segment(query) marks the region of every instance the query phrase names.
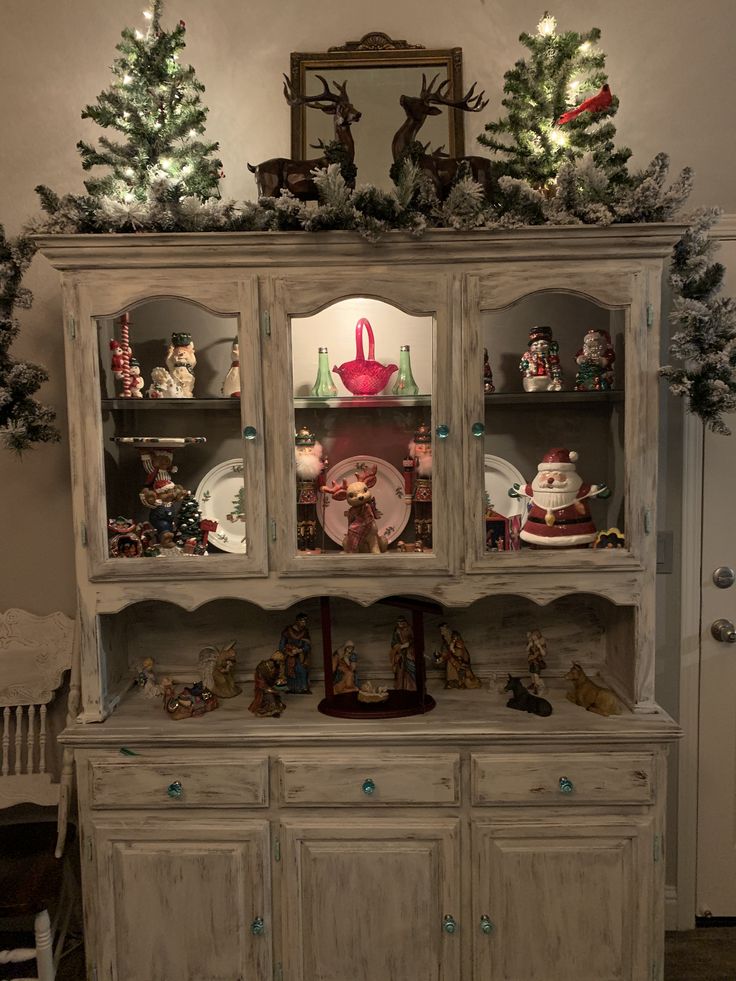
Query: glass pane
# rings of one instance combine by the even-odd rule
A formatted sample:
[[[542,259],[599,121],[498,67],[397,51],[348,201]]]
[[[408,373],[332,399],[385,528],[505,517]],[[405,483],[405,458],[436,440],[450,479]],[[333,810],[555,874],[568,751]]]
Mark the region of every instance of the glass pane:
[[[622,547],[623,539],[610,529],[624,533],[624,349],[625,311],[609,311],[580,296],[560,293],[539,293],[505,309],[483,313],[481,347],[488,358],[478,372],[484,388],[485,414],[482,437],[485,512],[483,533],[487,553],[528,548]]]
[[[296,471],[297,551],[307,554],[432,551],[432,409],[434,318],[411,316],[380,300],[352,297],[334,304],[315,315],[291,319]]]
[[[203,555],[209,553],[244,554],[246,550],[244,486],[240,418],[240,371],[237,340],[238,318],[217,316],[194,304],[174,299],[156,299],[144,303],[119,316],[98,319],[106,494],[110,556],[114,558]]]

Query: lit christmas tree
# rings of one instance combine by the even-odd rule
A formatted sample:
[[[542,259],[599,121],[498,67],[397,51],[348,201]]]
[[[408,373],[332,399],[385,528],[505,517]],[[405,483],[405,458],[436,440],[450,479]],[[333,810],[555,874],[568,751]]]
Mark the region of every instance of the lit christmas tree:
[[[178,200],[189,195],[204,199],[219,195],[218,186],[222,164],[212,156],[219,144],[202,141],[208,109],[202,105],[200,96],[205,87],[196,79],[193,67],[180,64],[179,53],[185,46],[183,20],[170,32],[163,31],[160,22],[163,0],[152,0],[150,8],[143,13],[147,23],[147,31],[124,29],[117,49],[121,55],[113,63],[114,83],[98,96],[96,104],[85,107],[81,117],[92,119],[103,128],[116,130],[124,138],[119,142],[102,135],[97,148],[82,141],[77,144],[85,171],[102,164],[112,171],[104,176],[89,178],[84,184],[93,197],[106,197],[128,205],[148,200],[150,190],[158,198]]]
[[[52,424],[55,417],[55,411],[39,402],[32,396],[49,377],[45,369],[32,363],[13,359],[8,349],[20,331],[20,325],[14,315],[15,307],[29,309],[32,302],[32,293],[21,285],[24,272],[30,263],[35,251],[34,243],[27,238],[6,239],[4,229],[0,225],[0,440],[5,447],[19,453],[32,447],[35,442],[59,442],[60,434]]]
[[[503,104],[509,113],[496,122],[488,123],[478,141],[501,156],[496,174],[524,180],[540,190],[551,189],[562,164],[591,153],[593,163],[614,183],[625,182],[627,177],[626,163],[631,154],[629,148],[614,148],[615,127],[611,119],[618,109],[618,99],[611,94],[604,69],[605,55],[597,46],[601,31],[595,28],[584,34],[569,32],[558,34],[555,18],[546,12],[533,35],[523,33],[519,40],[530,52],[530,60],[520,59],[505,75]]]

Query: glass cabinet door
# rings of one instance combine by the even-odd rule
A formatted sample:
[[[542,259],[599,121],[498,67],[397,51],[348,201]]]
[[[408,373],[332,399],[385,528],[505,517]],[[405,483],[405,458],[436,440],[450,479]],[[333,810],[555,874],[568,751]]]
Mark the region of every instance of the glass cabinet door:
[[[388,282],[368,276],[351,276],[336,283],[290,280],[277,285],[272,371],[283,379],[285,413],[273,422],[282,490],[280,566],[286,571],[316,576],[328,570],[391,572],[448,569],[450,561],[447,484],[453,458],[460,452],[451,414],[451,364],[446,293],[437,279],[402,285],[398,276]]]
[[[628,386],[629,376],[641,375],[641,364],[631,363],[638,349],[634,332],[646,326],[633,323],[632,310],[640,309],[636,277],[627,273],[607,283],[604,277],[585,283],[585,271],[560,268],[557,272],[527,272],[495,284],[490,278],[470,277],[467,286],[471,321],[465,365],[469,416],[467,423],[471,498],[466,509],[472,568],[488,570],[510,562],[518,566],[552,563],[571,570],[600,565],[613,568],[631,564],[641,520],[628,512],[627,488],[634,469],[642,465],[635,448],[646,429],[639,385]]]
[[[237,291],[228,299],[226,288],[218,293],[218,309],[197,300],[196,288],[184,299],[180,289],[124,303],[90,299],[101,451],[102,506],[94,509],[88,531],[96,575],[105,578],[132,578],[153,576],[240,575],[265,569],[265,533],[256,488],[262,480],[262,434],[258,359],[253,353],[259,339],[247,312],[240,309]]]

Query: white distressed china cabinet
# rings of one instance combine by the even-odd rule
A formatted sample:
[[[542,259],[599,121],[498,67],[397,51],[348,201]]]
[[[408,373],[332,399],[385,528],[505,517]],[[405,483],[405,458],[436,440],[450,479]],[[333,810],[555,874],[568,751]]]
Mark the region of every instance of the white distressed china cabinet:
[[[257,233],[43,237],[39,248],[62,275],[81,635],[82,712],[62,738],[74,749],[79,789],[88,980],[124,981],[657,981],[663,972],[665,757],[678,732],[654,697],[654,602],[659,332],[662,273],[680,230],[673,225],[547,228],[491,232],[430,231],[419,239],[392,232],[374,247],[351,233]],[[360,679],[392,684],[388,650],[398,604],[425,603],[426,671],[435,709],[405,718],[332,718],[317,711],[323,684],[319,610],[323,596],[330,596],[333,646],[354,641]],[[621,529],[623,548],[531,549],[517,538],[527,510],[507,489],[532,480],[541,457],[553,446],[576,450],[583,480],[609,484],[612,494],[590,504],[598,530]],[[241,695],[200,718],[174,721],[132,684],[144,657],[179,684],[197,680],[198,651],[236,638]],[[338,484],[375,465],[376,499],[389,549],[379,554],[345,554],[339,544],[347,526],[343,504],[326,494],[304,495],[295,461],[295,434],[301,430],[321,444],[327,480]],[[204,555],[140,546],[110,532],[108,524],[153,521],[138,494],[174,482],[194,492],[204,515],[216,522]],[[259,718],[248,711],[255,665],[275,651],[281,630],[302,611],[312,634],[311,695],[287,695],[281,718]],[[189,335],[196,349],[194,398],[121,398],[109,359],[125,313],[146,390],[173,334]],[[376,361],[396,365],[409,352],[415,390],[393,392],[396,372],[376,395],[353,395],[333,370],[334,393],[315,389],[321,347],[335,368],[356,358],[356,324],[365,318],[373,328]],[[548,718],[507,709],[507,674],[527,674],[526,632],[535,627],[547,637]],[[560,349],[564,388],[558,392],[525,393],[517,367],[533,325],[550,325]],[[442,620],[461,632],[483,688],[447,691],[431,656]],[[575,357],[589,329],[608,330],[616,357],[610,390],[575,392]],[[573,659],[619,695],[621,715],[603,718],[567,701],[565,675]],[[420,495],[406,455],[418,432],[432,440],[432,477]],[[240,397],[224,398],[220,386],[234,362],[238,341]],[[484,384],[484,351],[496,389]]]

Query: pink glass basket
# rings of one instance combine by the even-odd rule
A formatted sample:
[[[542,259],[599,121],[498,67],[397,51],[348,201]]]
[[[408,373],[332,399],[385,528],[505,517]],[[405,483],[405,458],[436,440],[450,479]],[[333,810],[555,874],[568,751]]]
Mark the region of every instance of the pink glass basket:
[[[384,365],[374,359],[375,350],[374,335],[369,321],[361,317],[356,326],[356,356],[355,360],[343,363],[340,367],[334,366],[332,370],[339,375],[343,384],[354,395],[375,395],[382,391],[388,383],[393,373],[399,369],[396,364]],[[363,331],[365,327],[369,340],[368,359],[365,358],[363,348]]]

